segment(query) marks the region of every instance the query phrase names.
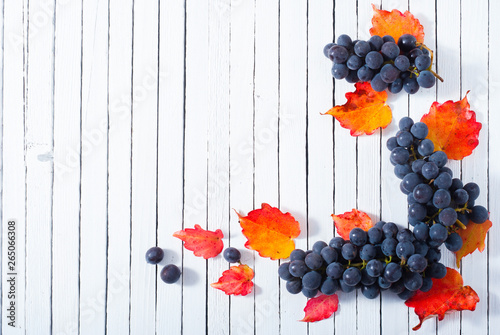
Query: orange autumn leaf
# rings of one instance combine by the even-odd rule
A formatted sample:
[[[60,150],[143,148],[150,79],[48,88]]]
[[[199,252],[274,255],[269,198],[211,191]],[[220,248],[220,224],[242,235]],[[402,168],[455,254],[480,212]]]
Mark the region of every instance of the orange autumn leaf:
[[[456,257],[457,267],[459,267],[461,259],[467,255],[473,253],[476,249],[482,252],[485,247],[485,243],[486,235],[488,231],[492,226],[492,222],[489,220],[481,224],[477,224],[470,221],[467,226],[467,229],[461,229],[457,232],[461,237],[463,241],[463,245],[461,249],[455,252]]]
[[[290,213],[282,213],[278,208],[272,207],[269,204],[263,203],[262,208],[251,211],[247,216],[243,216],[238,213],[243,234],[248,240],[245,244],[246,248],[257,251],[261,257],[269,257],[274,260],[287,258],[295,248],[295,244],[293,239],[297,237],[300,233],[300,226]]]
[[[371,35],[377,35],[382,37],[388,35],[392,36],[395,40],[397,42],[400,36],[404,34],[410,34],[415,36],[418,42],[424,43],[424,30],[418,19],[415,18],[410,12],[406,11],[404,14],[395,9],[390,12],[385,10],[379,10],[376,6],[372,4],[372,7],[374,11],[372,22],[373,27],[369,30]]]
[[[476,121],[476,116],[475,112],[470,110],[470,106],[467,100],[467,94],[462,100],[455,102],[451,101],[447,101],[442,104],[435,102],[432,105],[429,112],[422,117],[421,121],[428,125],[429,131],[427,138],[433,142],[436,150],[441,150],[445,152],[449,159],[460,160],[472,153],[479,143],[478,139],[482,124]]]
[[[219,228],[214,232],[202,229],[199,225],[195,225],[194,229],[190,228],[175,232],[173,236],[178,238],[185,242],[184,247],[189,250],[193,251],[195,256],[201,256],[206,259],[217,256],[223,250],[223,240],[222,242],[223,234]]]
[[[249,266],[244,264],[241,264],[237,266],[233,266],[228,270],[224,271],[222,275],[216,283],[212,283],[211,286],[214,288],[221,290],[227,294],[225,295],[240,295],[244,296],[248,294],[252,291],[253,284],[252,280],[254,276],[254,272]]]
[[[445,277],[441,279],[432,279],[433,285],[431,289],[427,292],[418,291],[412,298],[408,299],[405,303],[408,307],[413,307],[415,312],[419,318],[420,323],[412,329],[417,331],[426,319],[437,316],[439,321],[443,320],[446,312],[453,311],[458,311],[467,310],[474,311],[477,303],[479,302],[479,298],[476,292],[469,286],[463,286],[463,280],[460,273],[453,269],[447,267],[447,273]]]
[[[339,301],[338,297],[335,293],[334,295],[322,295],[309,299],[304,309],[305,315],[303,319],[298,321],[309,322],[314,322],[323,320],[329,318],[332,314],[338,310]]]
[[[350,92],[346,93],[347,103],[343,105],[335,106],[325,113],[334,116],[342,127],[351,130],[350,136],[358,136],[364,134],[370,135],[374,133],[377,128],[385,128],[392,121],[392,113],[391,109],[386,103],[388,95],[385,91],[377,92],[372,89],[369,82],[359,82],[355,84],[356,89],[355,92]]]
[[[370,217],[364,212],[354,209],[350,212],[346,212],[343,214],[338,215],[332,214],[333,219],[338,233],[343,239],[348,240],[350,231],[354,228],[358,227],[366,231],[373,227],[373,223]]]

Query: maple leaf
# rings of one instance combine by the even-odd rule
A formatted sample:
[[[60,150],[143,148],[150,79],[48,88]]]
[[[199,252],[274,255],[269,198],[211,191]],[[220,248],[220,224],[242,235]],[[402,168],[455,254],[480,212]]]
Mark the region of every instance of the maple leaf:
[[[254,272],[249,266],[244,264],[241,264],[237,266],[231,266],[229,270],[224,271],[222,275],[216,283],[212,283],[211,286],[214,288],[221,290],[227,294],[225,295],[240,295],[244,296],[248,294],[252,291],[253,284],[252,280],[254,276]]]
[[[447,268],[447,273],[445,277],[441,279],[432,279],[433,285],[431,289],[427,292],[418,291],[412,298],[408,299],[405,303],[408,307],[413,307],[415,312],[419,318],[420,323],[412,329],[417,331],[425,320],[433,316],[438,316],[439,321],[443,320],[445,313],[453,310],[458,311],[467,310],[474,311],[479,298],[476,292],[469,286],[463,286],[463,280],[459,272],[451,268]]]
[[[392,112],[390,107],[385,103],[388,96],[385,91],[377,92],[372,89],[370,82],[359,82],[355,84],[356,89],[355,92],[350,92],[346,93],[347,102],[343,105],[335,106],[325,113],[331,115],[337,119],[342,127],[350,130],[350,136],[358,136],[364,134],[370,135],[374,133],[377,128],[385,128],[392,121]]]
[[[223,234],[219,228],[214,232],[202,229],[197,223],[194,228],[195,229],[189,228],[176,232],[172,235],[178,238],[185,242],[184,247],[189,250],[193,251],[195,256],[201,256],[206,259],[217,256],[223,250],[223,240],[222,242]]]
[[[421,121],[428,125],[429,131],[427,138],[433,142],[436,150],[441,150],[445,152],[449,159],[459,160],[471,154],[478,144],[479,133],[482,127],[481,123],[477,122],[475,112],[470,110],[470,106],[467,100],[467,94],[462,100],[455,102],[451,101],[447,101],[442,104],[435,102],[432,105],[429,112],[422,117]]]
[[[471,221],[467,224],[467,229],[461,229],[457,232],[461,237],[463,241],[463,245],[461,249],[455,252],[456,257],[457,267],[459,267],[461,259],[467,255],[473,253],[476,249],[482,252],[485,247],[485,241],[486,235],[488,231],[492,226],[492,222],[489,220],[481,224],[476,224]]]
[[[305,315],[303,319],[298,321],[309,322],[314,322],[323,320],[329,318],[332,314],[338,310],[338,304],[339,302],[338,297],[335,293],[334,295],[322,295],[309,299],[304,309]]]
[[[358,227],[366,231],[373,227],[373,223],[370,217],[364,212],[354,209],[350,212],[346,212],[343,214],[338,215],[332,214],[333,219],[338,233],[344,240],[349,240],[349,234],[352,229]]]
[[[415,18],[410,12],[406,11],[404,14],[395,9],[390,12],[385,10],[379,10],[376,6],[372,4],[372,7],[374,11],[372,22],[373,27],[369,29],[371,35],[377,35],[382,37],[385,35],[391,35],[395,40],[397,42],[400,36],[404,34],[410,34],[415,36],[418,42],[423,43],[424,39],[424,30],[418,19]]]
[[[300,233],[300,225],[293,217],[290,213],[283,214],[278,208],[272,207],[269,204],[263,203],[261,209],[257,209],[252,211],[245,217],[237,213],[239,217],[243,235],[248,239],[245,245],[246,248],[257,251],[261,257],[269,257],[274,260],[287,258],[295,248],[295,244],[293,238],[296,238]]]

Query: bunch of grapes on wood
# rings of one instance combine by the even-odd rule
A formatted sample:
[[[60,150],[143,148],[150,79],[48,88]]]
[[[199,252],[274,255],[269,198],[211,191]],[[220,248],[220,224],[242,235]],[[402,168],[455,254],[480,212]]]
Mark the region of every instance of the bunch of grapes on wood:
[[[448,160],[446,153],[442,151],[434,151],[434,145],[432,141],[426,138],[428,133],[428,126],[422,122],[414,123],[410,117],[403,117],[399,123],[399,130],[395,136],[388,139],[387,148],[391,150],[390,160],[394,167],[394,174],[401,179],[400,188],[403,193],[407,195],[408,203],[408,216],[409,222],[414,228],[413,232],[416,239],[427,243],[431,248],[436,248],[443,244],[451,251],[455,252],[461,249],[463,242],[457,231],[465,229],[470,222],[481,224],[487,221],[490,214],[484,206],[474,204],[480,193],[480,187],[473,181],[465,184],[458,178],[453,178],[453,171],[445,166]]]
[[[430,248],[425,241],[418,240],[409,229],[399,227],[391,222],[380,221],[366,232],[360,228],[354,228],[350,231],[349,240],[345,240],[341,237],[335,237],[327,244],[323,241],[315,242],[311,250],[295,249],[290,255],[289,261],[281,264],[278,271],[280,278],[286,281],[286,289],[293,294],[303,293],[306,297],[311,298],[320,293],[327,295],[332,295],[339,291],[348,293],[359,287],[363,295],[369,299],[375,299],[383,290],[389,290],[398,295],[401,299],[406,300],[415,294],[419,290],[426,292],[432,288],[432,278],[443,278],[447,271],[445,266],[439,262],[441,254],[438,248]]]
[[[323,51],[326,57],[333,61],[332,74],[335,79],[345,79],[348,83],[365,82],[370,82],[372,87],[375,91],[380,92],[386,89],[395,94],[403,90],[410,94],[416,93],[421,88],[430,88],[434,86],[436,78],[443,80],[432,70],[433,52],[423,44],[418,42],[415,36],[408,34],[404,34],[396,42],[392,36],[387,35],[382,37],[374,35],[368,41],[358,40],[353,41],[348,35],[343,34],[338,37],[336,43],[330,43],[325,46]]]

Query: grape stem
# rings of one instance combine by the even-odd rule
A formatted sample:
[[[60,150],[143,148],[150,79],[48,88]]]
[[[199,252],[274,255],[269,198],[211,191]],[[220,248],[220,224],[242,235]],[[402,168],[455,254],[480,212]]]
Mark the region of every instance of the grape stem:
[[[417,158],[414,148],[413,144],[410,148],[411,148],[411,152],[412,156],[414,159],[415,160],[417,160]]]
[[[460,228],[466,230],[464,229],[468,229],[467,228],[461,221],[457,219],[456,222],[456,223]]]

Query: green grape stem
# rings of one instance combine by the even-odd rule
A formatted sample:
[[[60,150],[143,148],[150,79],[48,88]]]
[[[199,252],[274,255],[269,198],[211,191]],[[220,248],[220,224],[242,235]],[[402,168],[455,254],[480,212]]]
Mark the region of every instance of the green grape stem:
[[[460,228],[466,230],[464,229],[468,229],[467,228],[461,221],[457,219],[456,223]]]

